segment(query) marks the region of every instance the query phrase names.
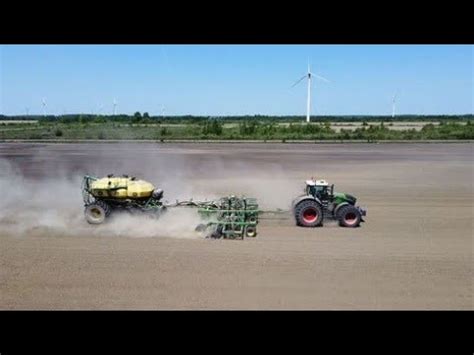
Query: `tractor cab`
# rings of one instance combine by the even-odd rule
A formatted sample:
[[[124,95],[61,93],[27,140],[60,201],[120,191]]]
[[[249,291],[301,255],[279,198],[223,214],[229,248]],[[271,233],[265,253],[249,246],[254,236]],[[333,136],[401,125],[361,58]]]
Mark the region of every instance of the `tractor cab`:
[[[329,184],[324,180],[315,180],[311,179],[313,180],[307,180],[306,183],[306,188],[305,190],[306,194],[316,197],[322,201],[326,201],[331,200],[333,195],[334,185],[329,186]]]

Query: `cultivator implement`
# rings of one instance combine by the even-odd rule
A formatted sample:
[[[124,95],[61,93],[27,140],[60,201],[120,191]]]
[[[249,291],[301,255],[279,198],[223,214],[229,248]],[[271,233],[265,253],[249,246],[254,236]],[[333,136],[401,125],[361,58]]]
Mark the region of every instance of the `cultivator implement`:
[[[206,231],[208,237],[219,238],[244,239],[244,237],[256,237],[257,233],[258,215],[259,212],[256,198],[241,198],[234,196],[229,196],[220,199],[211,203],[200,206],[198,212],[206,223],[197,227]]]
[[[239,197],[231,195],[212,201],[196,201],[192,200],[184,201],[177,201],[173,204],[165,204],[166,208],[189,207],[196,208],[203,222],[196,227],[196,231],[204,235],[208,238],[243,239],[246,237],[255,238],[257,234],[257,226],[260,212],[256,198]]]

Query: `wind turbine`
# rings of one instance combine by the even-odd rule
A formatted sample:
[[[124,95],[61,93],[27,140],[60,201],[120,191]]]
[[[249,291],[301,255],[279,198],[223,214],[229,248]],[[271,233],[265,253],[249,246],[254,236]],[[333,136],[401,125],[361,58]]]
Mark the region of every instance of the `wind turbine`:
[[[29,116],[29,109],[30,111],[29,107],[27,107],[25,108],[26,112],[26,116]]]
[[[116,109],[117,103],[115,97],[113,100],[113,114],[115,117],[116,113]]]
[[[42,101],[43,112],[43,116],[46,116],[46,110],[45,112],[46,102],[46,98],[43,98]]]
[[[306,74],[296,82],[294,83],[292,87],[296,86],[298,84],[303,80],[306,78],[308,79],[307,96],[307,109],[306,122],[309,123],[310,121],[311,101],[311,80],[313,76],[329,83],[330,81],[323,77],[312,73],[310,69],[310,65],[308,61],[308,70]]]
[[[396,117],[395,116],[396,101],[397,95],[398,97],[398,92],[393,96],[392,103],[392,118]]]
[[[161,111],[162,118],[164,116],[165,108],[166,107],[162,106]]]

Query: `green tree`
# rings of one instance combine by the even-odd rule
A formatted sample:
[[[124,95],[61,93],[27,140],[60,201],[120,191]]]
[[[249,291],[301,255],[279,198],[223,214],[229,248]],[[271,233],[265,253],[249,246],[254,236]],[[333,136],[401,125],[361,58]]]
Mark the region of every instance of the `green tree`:
[[[202,133],[205,135],[215,135],[220,136],[223,132],[223,128],[222,123],[221,123],[216,120],[212,120],[205,123]]]
[[[141,121],[142,117],[141,113],[137,111],[138,112],[135,112],[132,119],[132,123],[137,123]]]

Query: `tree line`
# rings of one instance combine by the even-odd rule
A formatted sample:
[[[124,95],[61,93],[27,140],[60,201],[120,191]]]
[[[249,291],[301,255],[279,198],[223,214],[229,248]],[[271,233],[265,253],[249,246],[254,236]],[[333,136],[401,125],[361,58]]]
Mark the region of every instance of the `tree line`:
[[[0,139],[136,139],[166,140],[179,139],[187,139],[260,140],[361,140],[369,142],[381,140],[441,140],[445,139],[460,140],[474,140],[474,122],[470,121],[462,122],[446,122],[442,121],[436,124],[428,123],[421,127],[404,129],[391,129],[391,123],[382,122],[376,123],[363,123],[350,129],[335,129],[329,122],[307,125],[300,122],[283,124],[276,122],[266,122],[251,120],[247,120],[230,125],[221,120],[210,119],[196,124],[174,125],[164,124],[155,125],[111,122],[99,123],[63,123],[59,122],[30,125],[24,125],[20,128],[0,128]]]
[[[115,115],[72,114],[58,115],[18,115],[14,116],[0,115],[0,120],[37,120],[41,122],[84,123],[88,122],[95,123],[103,123],[112,121],[126,123],[181,123],[204,123],[208,121],[241,122],[247,121],[270,122],[304,122],[307,117],[298,115],[280,116],[254,115],[230,116],[198,116],[188,115],[166,116],[153,116],[146,112],[136,112],[132,115],[119,114]],[[343,115],[333,116],[327,115],[310,117],[312,122],[375,122],[382,121],[386,122],[415,121],[427,122],[432,121],[469,121],[474,119],[474,115],[470,114],[463,115],[398,115],[394,117],[390,116],[376,115]]]

